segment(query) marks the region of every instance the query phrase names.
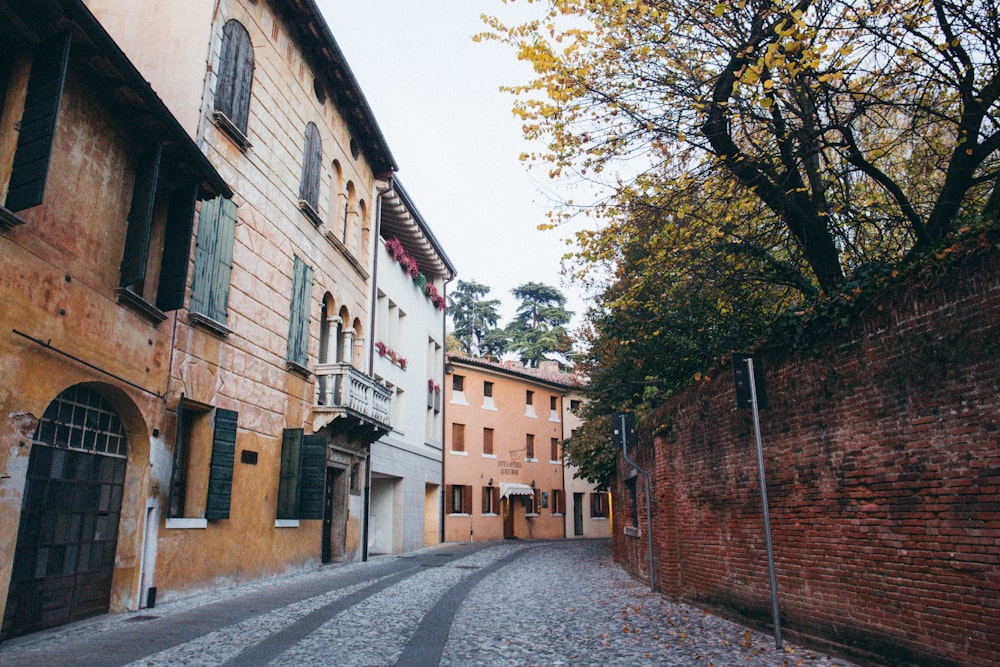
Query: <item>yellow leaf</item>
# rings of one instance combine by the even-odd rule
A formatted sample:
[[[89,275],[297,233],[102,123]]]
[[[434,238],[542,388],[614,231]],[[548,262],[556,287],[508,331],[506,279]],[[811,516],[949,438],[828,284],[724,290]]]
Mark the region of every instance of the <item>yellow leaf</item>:
[[[726,4],[720,3],[715,6],[713,10],[713,14],[717,17],[722,17],[726,11]]]

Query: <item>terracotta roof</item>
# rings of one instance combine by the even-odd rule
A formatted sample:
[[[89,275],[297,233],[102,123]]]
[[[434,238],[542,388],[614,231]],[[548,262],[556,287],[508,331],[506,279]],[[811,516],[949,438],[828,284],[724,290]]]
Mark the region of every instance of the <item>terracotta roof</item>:
[[[490,360],[449,353],[446,358],[446,363],[455,363],[478,367],[514,376],[526,378],[567,389],[581,389],[587,386],[587,379],[580,374],[526,367],[517,362],[503,361],[498,362]]]

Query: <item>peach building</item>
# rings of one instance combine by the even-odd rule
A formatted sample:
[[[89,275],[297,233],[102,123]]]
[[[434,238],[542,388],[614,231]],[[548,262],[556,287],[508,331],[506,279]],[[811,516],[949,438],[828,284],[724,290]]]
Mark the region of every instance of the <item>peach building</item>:
[[[498,363],[480,359],[451,355],[446,362],[445,497],[445,541],[483,540],[509,538],[553,539],[565,537],[566,500],[561,446],[565,436],[562,403],[565,395],[580,383],[578,376],[559,372],[556,362],[546,363],[541,369],[526,368],[515,362]]]

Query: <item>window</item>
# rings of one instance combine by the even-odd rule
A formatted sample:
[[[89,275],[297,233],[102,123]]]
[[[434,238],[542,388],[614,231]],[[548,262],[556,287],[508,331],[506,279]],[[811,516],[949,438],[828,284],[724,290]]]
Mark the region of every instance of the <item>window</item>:
[[[234,233],[237,219],[236,205],[233,201],[219,197],[202,203],[200,212],[195,254],[194,276],[192,282],[191,312],[202,315],[214,323],[225,324],[227,318],[228,298],[233,260]]]
[[[534,392],[530,390],[526,390],[526,409],[525,416],[531,417],[535,417],[536,415],[533,403],[534,399]]]
[[[550,411],[557,411],[558,409],[558,404],[557,400],[558,400],[556,396],[551,396],[550,399]]]
[[[322,435],[304,435],[302,428],[283,430],[282,438],[276,518],[280,520],[315,520],[323,518],[324,491],[326,468],[326,437]]]
[[[465,452],[465,424],[453,423],[452,426],[452,445],[451,447],[452,451],[461,452]]]
[[[322,149],[320,133],[315,123],[309,122],[306,127],[305,134],[305,142],[299,196],[299,207],[314,224],[318,225],[322,223],[318,211],[320,176],[322,157]]]
[[[472,501],[471,486],[453,485],[446,485],[447,508],[448,514],[471,514],[472,508]]]
[[[498,513],[499,501],[499,488],[494,486],[487,486],[482,488],[482,515],[495,515]]]
[[[135,308],[142,314],[157,323],[165,318],[162,311],[179,309],[183,304],[197,185],[193,183],[168,191],[166,181],[160,177],[163,145],[158,143],[145,149],[137,159],[130,209],[128,213],[123,255],[120,267],[118,297],[120,301]]]
[[[526,434],[526,458],[529,460],[535,460],[535,436],[532,434]]]
[[[312,281],[312,268],[306,265],[299,257],[295,256],[289,323],[289,329],[287,349],[287,360],[290,367],[301,372],[307,372],[308,352],[308,335],[309,331]]]
[[[484,397],[493,397],[493,390],[494,382],[484,381]]]
[[[185,402],[182,395],[179,407],[168,506],[168,518],[228,519],[229,515],[238,415],[236,411],[199,407]]]
[[[452,387],[453,391],[460,392],[464,392],[464,376],[458,375],[453,375],[452,382]]]
[[[559,489],[554,489],[552,492],[552,514],[565,514],[566,510],[565,505],[565,494],[563,490]]]
[[[637,529],[639,525],[638,516],[638,510],[636,477],[632,477],[632,478],[625,480],[626,493],[630,507],[630,518],[631,522],[630,526]]]
[[[224,25],[217,85],[214,104],[215,118],[221,128],[244,150],[251,145],[247,138],[247,127],[254,60],[252,44],[246,29],[236,20],[230,20]]]
[[[483,454],[488,455],[494,455],[494,429],[490,428],[483,428]]]
[[[591,493],[591,517],[596,518],[605,518],[608,516],[607,507],[607,493]]]
[[[534,489],[532,495],[528,496],[524,496],[527,502],[526,514],[530,515],[538,515],[541,502],[541,489]]]
[[[581,406],[581,400],[571,399],[570,402],[570,411],[574,414],[578,414]]]
[[[70,50],[71,36],[68,32],[40,44],[34,54],[17,141],[5,204],[6,208],[15,213],[42,203]]]
[[[550,445],[550,462],[556,463],[561,461],[560,442],[558,438],[551,438]]]

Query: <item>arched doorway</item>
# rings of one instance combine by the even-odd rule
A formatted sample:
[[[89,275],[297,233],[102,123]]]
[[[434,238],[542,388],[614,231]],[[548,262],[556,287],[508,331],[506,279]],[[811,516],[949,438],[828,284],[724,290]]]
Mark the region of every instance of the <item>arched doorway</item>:
[[[67,389],[49,404],[33,435],[12,573],[1,635],[13,637],[109,611],[128,444],[124,427],[115,409],[101,394],[82,384]]]

